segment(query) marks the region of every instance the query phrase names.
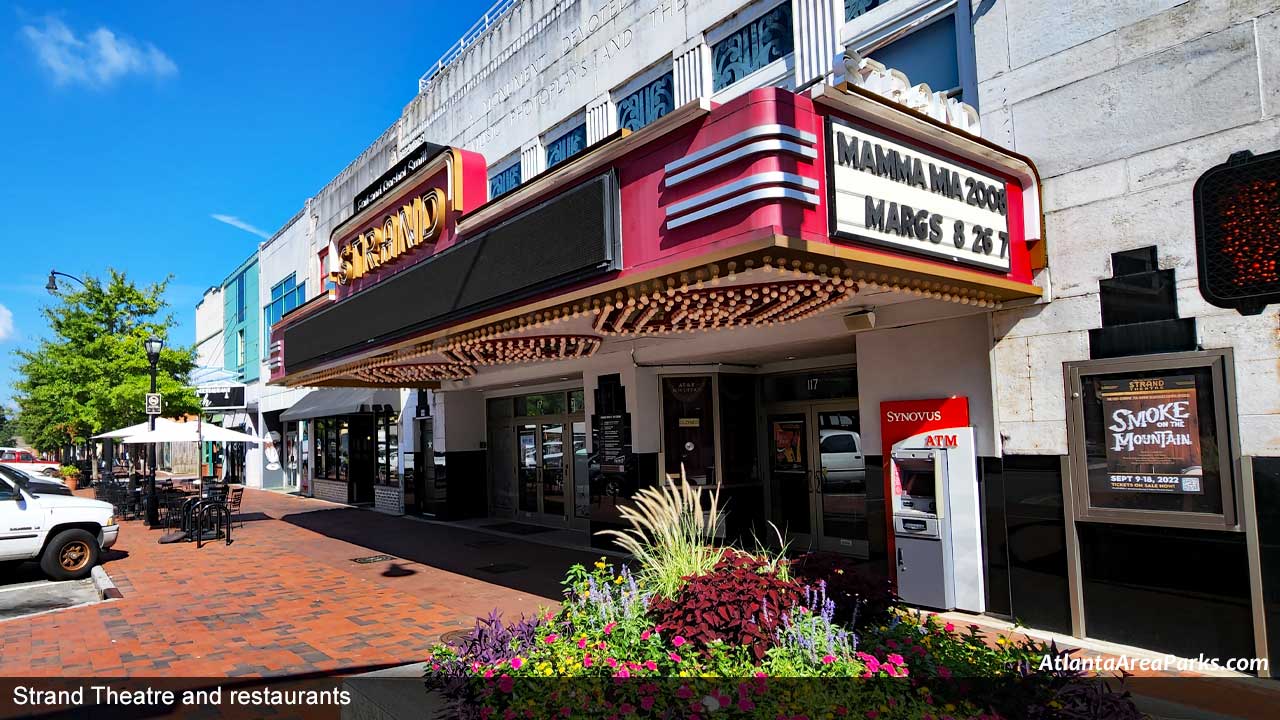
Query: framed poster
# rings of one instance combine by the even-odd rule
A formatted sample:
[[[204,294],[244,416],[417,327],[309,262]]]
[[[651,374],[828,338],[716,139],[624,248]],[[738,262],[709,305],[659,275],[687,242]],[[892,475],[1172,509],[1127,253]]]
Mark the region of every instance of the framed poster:
[[[1066,363],[1070,481],[1076,520],[1194,528],[1239,530],[1238,433],[1230,403],[1235,394],[1230,350],[1213,350],[1073,362]]]
[[[1203,471],[1197,405],[1196,379],[1194,375],[1170,375],[1152,377],[1099,380],[1098,386],[1105,422],[1105,449],[1109,487],[1116,491],[1167,493],[1203,493]]]
[[[803,438],[806,427],[802,421],[781,420],[772,422],[773,448],[774,455],[773,462],[773,470],[804,470],[805,460],[803,456]]]

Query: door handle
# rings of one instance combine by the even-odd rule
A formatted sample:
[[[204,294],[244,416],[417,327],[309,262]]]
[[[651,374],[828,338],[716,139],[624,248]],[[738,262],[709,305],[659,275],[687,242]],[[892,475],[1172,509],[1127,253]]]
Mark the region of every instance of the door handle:
[[[897,547],[897,563],[899,572],[906,572],[906,567],[903,556],[902,549]]]

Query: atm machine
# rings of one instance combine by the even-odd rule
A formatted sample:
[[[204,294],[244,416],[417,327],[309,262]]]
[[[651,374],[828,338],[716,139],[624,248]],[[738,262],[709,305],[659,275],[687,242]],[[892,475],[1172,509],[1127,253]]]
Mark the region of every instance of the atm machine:
[[[984,574],[974,432],[971,426],[928,431],[905,439],[893,445],[890,460],[892,477],[893,513],[898,594],[906,603],[938,610],[960,609],[977,613],[985,612]]]

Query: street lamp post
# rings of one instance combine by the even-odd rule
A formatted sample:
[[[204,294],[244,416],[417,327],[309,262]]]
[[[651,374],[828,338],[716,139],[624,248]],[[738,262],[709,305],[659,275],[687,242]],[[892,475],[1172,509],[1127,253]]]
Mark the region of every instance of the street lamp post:
[[[153,528],[158,524],[158,502],[156,484],[156,443],[152,442],[149,448],[149,472],[146,522]],[[153,335],[144,342],[146,353],[150,366],[150,388],[151,394],[157,392],[157,367],[160,354],[163,347],[163,340]],[[149,414],[149,426],[151,431],[155,430],[156,415]]]
[[[51,294],[56,294],[58,291],[56,276],[62,276],[80,283],[83,287],[85,285],[84,281],[75,276],[57,271],[51,269],[46,286],[46,290]]]

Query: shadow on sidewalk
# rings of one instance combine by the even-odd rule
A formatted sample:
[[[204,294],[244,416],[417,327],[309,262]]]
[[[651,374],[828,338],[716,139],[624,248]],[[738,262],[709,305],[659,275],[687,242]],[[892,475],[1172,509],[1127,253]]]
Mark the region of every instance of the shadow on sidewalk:
[[[458,527],[427,523],[354,508],[337,508],[281,515],[280,520],[325,536],[341,540],[404,560],[557,601],[563,599],[561,581],[568,566],[577,563],[588,565],[598,559],[595,554],[495,536]],[[390,577],[406,576],[414,573],[399,567]]]

